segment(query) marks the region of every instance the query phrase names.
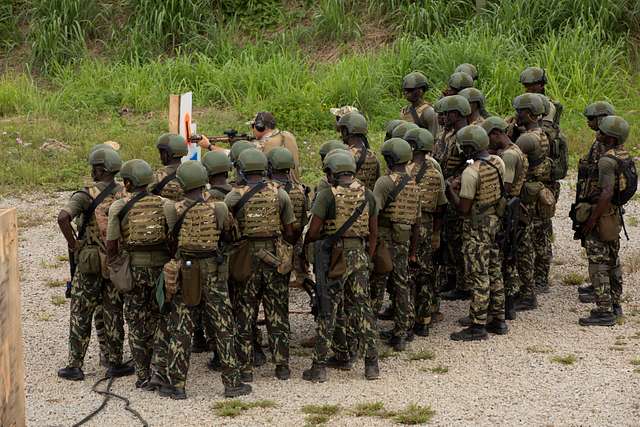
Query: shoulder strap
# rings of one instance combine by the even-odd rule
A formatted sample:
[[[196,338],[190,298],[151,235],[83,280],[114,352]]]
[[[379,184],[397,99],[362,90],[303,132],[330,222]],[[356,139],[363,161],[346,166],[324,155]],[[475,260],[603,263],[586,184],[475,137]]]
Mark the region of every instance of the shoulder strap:
[[[410,105],[409,108],[410,113],[416,125],[417,125],[422,128],[424,128],[421,118],[419,117],[415,108],[413,105]]]
[[[392,191],[388,195],[385,202],[384,206],[381,210],[385,210],[396,198],[400,192],[401,192],[411,179],[411,176],[408,174],[402,177],[402,178]]]
[[[493,165],[489,160],[485,159],[478,159],[481,161],[486,164],[490,166],[497,172],[502,196],[506,196],[507,194],[505,190],[504,184],[503,181],[502,176],[497,166]]]
[[[230,190],[226,188],[224,188],[220,186],[212,186],[211,189],[213,190],[217,190],[226,195],[227,194],[231,191]]]
[[[118,213],[118,218],[121,223],[123,219],[137,201],[150,194],[145,190],[138,193],[131,198],[123,207]]]
[[[185,209],[177,220],[171,232],[173,238],[177,240],[180,231],[183,224],[185,218],[187,214],[192,208],[198,204],[202,203],[205,201],[203,199],[199,198],[192,204],[186,207],[186,209]]]
[[[367,150],[366,146],[362,148],[361,154],[358,158],[356,162],[356,172],[360,170],[364,163],[366,159],[367,153],[368,150]]]
[[[244,193],[237,203],[232,209],[233,214],[235,217],[241,209],[255,194],[264,188],[267,184],[264,180],[258,183],[248,191]]]
[[[165,186],[176,177],[176,172],[172,172],[174,173],[169,174],[166,176],[159,182],[155,185],[151,192],[152,194],[156,195],[160,195],[160,194]]]
[[[83,213],[83,221],[78,233],[78,239],[83,239],[87,227],[96,208],[104,201],[107,196],[111,194],[112,190],[116,187],[116,182],[112,181],[105,189],[100,192],[92,202],[88,208]]]
[[[354,211],[351,215],[341,226],[334,234],[330,236],[325,240],[328,245],[333,245],[337,240],[341,238],[344,234],[355,222],[362,214],[364,210],[368,203],[365,192],[365,199]]]
[[[418,172],[415,178],[416,184],[420,183],[424,177],[428,168],[428,164],[429,160],[425,159]]]

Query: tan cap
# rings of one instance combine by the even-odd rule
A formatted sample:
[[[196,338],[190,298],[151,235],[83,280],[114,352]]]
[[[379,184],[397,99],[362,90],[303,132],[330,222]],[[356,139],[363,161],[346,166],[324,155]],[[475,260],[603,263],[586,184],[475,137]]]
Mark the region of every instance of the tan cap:
[[[120,144],[115,141],[105,141],[104,144],[105,145],[109,146],[115,150],[116,151],[118,151],[120,148]]]
[[[341,117],[351,112],[359,112],[359,111],[356,107],[350,106],[341,106],[343,107],[336,108],[332,108],[330,109],[330,113],[337,117]]]

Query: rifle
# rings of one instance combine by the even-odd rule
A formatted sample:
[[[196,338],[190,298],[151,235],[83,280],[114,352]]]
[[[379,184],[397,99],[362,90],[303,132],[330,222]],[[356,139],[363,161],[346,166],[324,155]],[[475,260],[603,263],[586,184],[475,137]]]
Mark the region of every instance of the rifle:
[[[332,243],[327,243],[329,239],[328,238],[316,243],[315,249],[314,262],[316,278],[315,287],[315,304],[317,308],[317,317],[322,316],[327,317],[331,311],[331,301],[328,292],[329,287],[336,282],[329,279],[328,274],[330,268],[330,264],[332,247]]]
[[[319,312],[318,302],[315,291],[317,287],[316,283],[311,280],[310,278],[306,277],[302,283],[302,287],[304,291],[308,294],[310,300],[309,302],[310,310],[315,319],[317,319]]]
[[[65,298],[69,299],[71,297],[72,281],[75,275],[77,267],[77,263],[76,263],[74,250],[68,248],[68,253],[70,272],[70,280],[67,281],[66,285],[65,294]]]
[[[516,261],[517,251],[522,235],[519,225],[520,224],[521,208],[521,203],[519,197],[512,197],[507,203],[503,220],[503,228],[502,235],[503,239],[502,246],[505,261],[511,262]]]
[[[583,165],[582,159],[579,163],[578,171],[578,175],[576,183],[576,193],[574,203],[570,207],[569,216],[572,222],[572,229],[574,232],[573,240],[584,240],[584,236],[582,230],[582,223],[577,221],[577,208],[578,204],[588,201],[583,196],[584,189],[583,188],[583,184],[587,178],[588,172],[588,168]],[[587,158],[590,159],[592,154],[593,146],[592,146]]]
[[[245,133],[240,133],[234,129],[229,129],[224,131],[222,136],[206,136],[210,143],[214,145],[218,143],[227,143],[231,146],[236,142],[242,140],[249,140],[249,141],[258,139],[254,135]],[[203,136],[198,134],[195,134],[190,137],[191,142],[196,144],[201,140]]]

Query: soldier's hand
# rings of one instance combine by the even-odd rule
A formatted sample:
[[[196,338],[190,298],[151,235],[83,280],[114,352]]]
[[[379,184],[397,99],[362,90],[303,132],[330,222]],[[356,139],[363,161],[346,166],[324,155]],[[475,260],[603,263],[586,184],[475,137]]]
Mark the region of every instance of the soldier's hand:
[[[210,150],[212,145],[206,136],[202,135],[201,134],[201,138],[198,141],[198,145],[202,148],[208,150]]]

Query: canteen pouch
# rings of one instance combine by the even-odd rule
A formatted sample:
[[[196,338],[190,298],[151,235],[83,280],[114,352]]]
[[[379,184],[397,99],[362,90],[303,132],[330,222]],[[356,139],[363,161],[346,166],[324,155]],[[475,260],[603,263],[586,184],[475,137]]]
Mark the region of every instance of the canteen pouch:
[[[538,181],[532,182],[526,182],[523,186],[521,198],[522,202],[527,205],[531,205],[537,201],[540,191],[544,188],[544,184]]]
[[[195,259],[193,260],[183,260],[180,265],[180,285],[184,303],[188,306],[195,306],[200,304],[201,298],[200,260]]]
[[[504,215],[506,211],[508,202],[506,198],[507,197],[501,196],[497,203],[496,202],[495,209],[496,215],[501,219]]]
[[[600,240],[605,241],[614,241],[619,238],[619,234],[621,230],[621,224],[618,213],[616,209],[610,209],[607,213],[603,214],[598,220],[597,227],[597,232]]]
[[[252,256],[250,244],[249,240],[242,240],[234,245],[230,252],[229,261],[229,275],[232,280],[236,282],[243,282],[249,279],[252,274]]]
[[[555,214],[556,204],[556,200],[555,195],[551,189],[544,187],[539,193],[537,203],[537,209],[540,219],[551,219]]]
[[[278,268],[281,263],[280,259],[274,254],[270,252],[263,248],[261,248],[256,251],[255,256],[262,261],[268,265],[272,267]]]
[[[385,240],[379,241],[375,252],[373,257],[374,269],[374,273],[379,274],[387,274],[393,270],[393,261],[388,247]]]
[[[287,274],[291,272],[293,268],[293,246],[287,242],[279,238],[276,244],[276,258],[278,258],[280,262],[277,268],[278,273],[283,274]]]
[[[99,247],[94,245],[85,245],[81,247],[78,256],[78,264],[77,268],[80,273],[87,274],[97,275],[102,273],[102,268],[99,251]]]
[[[397,243],[404,243],[410,241],[411,235],[411,230],[412,226],[407,224],[397,223],[392,223],[392,240]]]
[[[130,292],[133,286],[133,281],[130,266],[130,257],[127,252],[123,252],[110,262],[108,266],[109,273],[109,277],[114,286],[121,292],[124,293]]]
[[[166,301],[170,301],[177,291],[179,271],[180,271],[180,262],[174,259],[172,259],[164,265],[163,269],[164,277],[164,281],[165,297]]]
[[[342,245],[335,244],[332,248],[330,260],[330,267],[328,273],[328,278],[333,280],[342,278],[346,272],[346,261],[344,255],[344,249]]]

